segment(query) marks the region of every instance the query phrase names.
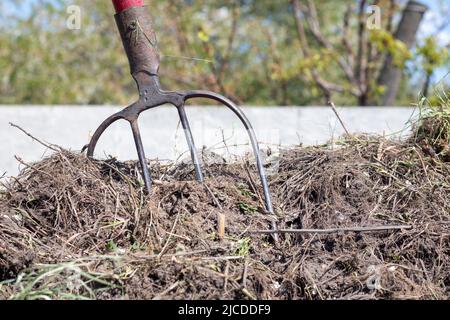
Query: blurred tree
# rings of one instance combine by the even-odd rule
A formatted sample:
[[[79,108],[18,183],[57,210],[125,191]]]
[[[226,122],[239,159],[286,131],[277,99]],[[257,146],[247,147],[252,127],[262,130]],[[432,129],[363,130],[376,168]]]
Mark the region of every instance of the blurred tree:
[[[402,11],[403,0],[326,0],[322,1],[300,0],[223,0],[213,1],[191,0],[152,0],[150,8],[158,36],[162,60],[160,72],[162,85],[169,89],[208,89],[221,92],[237,102],[264,105],[291,105],[320,104],[331,98],[338,104],[366,104],[369,99],[379,97],[384,89],[375,82],[386,55],[391,54],[401,68],[411,54],[402,42],[394,37],[395,21]],[[127,104],[136,99],[134,84],[130,77],[127,63],[113,17],[113,8],[110,1],[66,0],[3,0],[0,5],[16,3],[15,10],[0,10],[0,103],[67,104]],[[68,5],[78,5],[81,9],[81,30],[71,30],[66,27]],[[370,16],[369,7],[372,3],[382,7],[381,28],[368,30],[366,21]]]
[[[423,96],[427,97],[429,92],[430,85],[432,76],[436,69],[440,67],[449,62],[449,58],[448,49],[445,47],[439,46],[437,42],[435,37],[430,36],[425,39],[423,44],[417,48],[417,52],[422,61],[422,67],[425,74],[425,80],[422,91]]]
[[[398,90],[397,82],[401,79],[396,70],[402,70],[407,59],[411,58],[411,54],[408,49],[411,45],[411,39],[415,39],[416,33],[420,20],[410,22],[410,16],[411,1],[406,7],[396,33],[394,35],[394,18],[400,11],[395,0],[381,0],[369,1],[365,0],[353,1],[341,1],[346,7],[342,24],[339,30],[340,37],[335,39],[328,37],[323,31],[324,21],[318,13],[316,2],[309,0],[305,1],[291,0],[294,9],[297,31],[304,59],[314,59],[315,61],[308,70],[313,80],[323,93],[325,99],[330,100],[332,92],[349,93],[355,97],[359,105],[374,103],[385,90],[394,96]],[[326,71],[341,69],[341,75],[337,81],[331,81],[330,73]],[[310,34],[317,45],[319,49],[312,50],[307,35]],[[374,9],[372,20],[368,13],[368,9]],[[377,83],[373,80],[379,76],[381,80]],[[389,82],[391,87],[385,88]],[[325,71],[320,69],[326,67]]]

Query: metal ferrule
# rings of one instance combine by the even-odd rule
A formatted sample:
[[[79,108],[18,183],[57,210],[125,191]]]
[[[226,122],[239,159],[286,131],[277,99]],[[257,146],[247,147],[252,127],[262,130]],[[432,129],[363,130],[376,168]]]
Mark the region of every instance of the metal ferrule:
[[[157,45],[157,37],[152,27],[151,20],[147,6],[140,6],[136,7],[131,7],[115,15],[115,19],[120,33],[125,50],[129,60],[131,74],[135,77],[138,73],[143,72],[153,75],[157,75],[160,63],[160,57]]]

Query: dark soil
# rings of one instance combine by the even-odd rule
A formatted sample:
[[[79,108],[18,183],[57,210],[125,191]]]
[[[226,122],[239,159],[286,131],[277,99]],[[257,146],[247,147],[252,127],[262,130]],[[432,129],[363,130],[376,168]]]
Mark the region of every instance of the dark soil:
[[[0,195],[0,282],[0,297],[22,299],[66,299],[85,298],[108,299],[448,299],[450,278],[449,236],[450,208],[450,165],[442,159],[432,157],[413,141],[395,141],[377,137],[346,137],[339,145],[285,150],[269,164],[270,182],[279,229],[314,229],[409,224],[411,229],[370,232],[341,232],[330,234],[281,234],[277,246],[270,235],[256,234],[248,231],[269,229],[272,217],[265,212],[255,168],[245,160],[239,163],[205,165],[207,179],[204,185],[195,182],[191,166],[176,167],[151,162],[152,173],[156,180],[151,197],[144,194],[135,163],[121,163],[114,160],[92,161],[85,156],[61,149],[49,158],[29,165],[19,176],[10,180]],[[218,215],[225,215],[226,233],[224,239],[218,235]]]

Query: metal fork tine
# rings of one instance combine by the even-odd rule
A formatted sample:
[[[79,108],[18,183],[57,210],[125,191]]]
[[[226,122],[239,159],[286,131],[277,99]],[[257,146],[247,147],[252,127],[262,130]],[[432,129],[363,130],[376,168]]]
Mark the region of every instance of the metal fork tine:
[[[201,166],[198,155],[189,123],[186,114],[184,105],[177,107],[182,126],[185,133],[186,138],[190,151],[192,160],[195,168],[195,172],[197,181],[202,182],[204,181]]]
[[[225,97],[221,95],[207,91],[199,90],[197,91],[191,91],[187,92],[185,97],[185,101],[189,99],[196,98],[205,98],[214,100],[221,103],[226,106],[230,109],[236,114],[243,124],[247,131],[251,142],[256,161],[258,171],[263,189],[265,203],[266,209],[270,214],[274,214],[273,204],[272,204],[269,187],[265,173],[263,162],[261,158],[260,150],[256,135],[252,126],[250,122],[241,109],[237,106],[231,101]],[[272,228],[277,231],[277,225],[274,219],[272,222]],[[278,243],[278,235],[274,233],[273,237],[276,243]]]
[[[150,194],[151,193],[152,183],[151,174],[147,164],[144,150],[141,137],[139,128],[137,120],[134,120],[130,122],[132,130],[137,151],[141,167],[143,177],[145,185],[146,193]]]
[[[232,101],[221,95],[207,91],[172,92],[161,90],[158,78],[158,72],[160,60],[156,37],[149,15],[149,10],[144,6],[142,1],[113,0],[117,11],[115,18],[129,62],[131,73],[137,84],[140,96],[138,101],[104,121],[96,131],[88,147],[88,156],[92,158],[98,140],[104,131],[114,122],[119,119],[125,119],[130,122],[139,159],[146,192],[151,194],[152,182],[151,174],[146,159],[138,124],[138,117],[143,111],[166,104],[171,104],[177,108],[194,165],[196,177],[199,182],[203,182],[203,176],[199,159],[190,126],[186,115],[184,102],[192,98],[205,98],[214,100],[223,104],[233,111],[244,125],[248,132],[251,141],[264,194],[265,205],[268,212],[274,214],[269,187],[265,173],[258,143],[253,128],[243,112]],[[272,229],[277,230],[276,220],[272,221]],[[278,240],[277,234],[273,235],[276,244]]]
[[[211,99],[221,103],[230,109],[236,114],[243,124],[247,131],[250,139],[257,164],[257,167],[263,189],[265,199],[266,209],[268,212],[273,214],[274,212],[269,189],[268,183],[266,177],[262,159],[261,158],[259,146],[254,130],[250,122],[241,109],[228,99],[221,95],[207,91],[199,90],[197,91],[189,91],[186,95],[185,100],[196,98],[202,98]]]

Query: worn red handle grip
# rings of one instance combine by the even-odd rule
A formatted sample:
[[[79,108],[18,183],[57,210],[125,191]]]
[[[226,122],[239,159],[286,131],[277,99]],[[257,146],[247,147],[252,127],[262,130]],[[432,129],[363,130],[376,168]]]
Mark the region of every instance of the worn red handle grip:
[[[144,0],[112,0],[113,3],[117,14],[131,7],[140,6],[144,6]]]

